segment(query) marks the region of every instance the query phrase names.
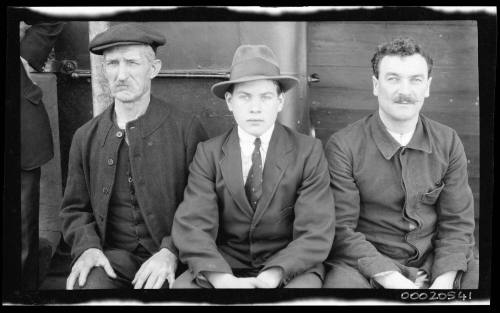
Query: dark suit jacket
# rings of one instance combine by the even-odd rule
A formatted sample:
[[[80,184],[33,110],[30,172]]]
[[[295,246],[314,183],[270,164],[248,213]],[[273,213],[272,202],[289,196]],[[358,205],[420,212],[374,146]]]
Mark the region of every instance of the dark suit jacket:
[[[183,192],[187,182],[188,168],[198,143],[208,138],[198,119],[192,115],[178,110],[157,98],[151,96],[151,101],[145,114],[134,121],[127,124],[127,131],[129,138],[129,155],[131,168],[135,182],[135,193],[147,227],[158,249],[166,247],[176,254],[171,238],[171,228],[175,211],[182,200]],[[122,138],[117,136],[117,132],[112,132],[114,105],[110,105],[103,113],[89,121],[77,130],[73,138],[69,158],[68,179],[61,207],[62,227],[64,239],[71,247],[71,253],[74,260],[84,251],[90,248],[104,248],[106,240],[105,236],[109,201],[115,179],[118,148]]]
[[[223,272],[232,273],[232,269],[257,269],[262,271],[274,266],[280,266],[284,271],[283,281],[285,283],[296,275],[322,263],[328,255],[334,238],[334,205],[327,165],[321,142],[317,139],[303,135],[276,123],[267,152],[263,175],[263,194],[254,213],[245,195],[238,133],[236,127],[222,135],[199,144],[190,169],[190,173],[183,201],[176,212],[172,233],[174,242],[178,248],[181,261],[188,264],[195,277],[202,271]]]
[[[21,137],[21,168],[25,170],[30,170],[39,167],[50,160],[53,156],[53,148],[52,135],[48,116],[42,101],[42,90],[30,80],[22,64],[19,60],[20,68],[20,103],[21,129],[20,133]],[[62,30],[64,23],[43,23],[33,25],[26,33],[20,44],[20,54],[36,70],[41,71],[44,64],[59,34]]]

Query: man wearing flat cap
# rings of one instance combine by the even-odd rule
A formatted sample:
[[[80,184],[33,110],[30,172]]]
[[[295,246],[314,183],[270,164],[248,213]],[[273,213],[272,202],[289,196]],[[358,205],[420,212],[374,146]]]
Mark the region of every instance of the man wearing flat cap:
[[[177,266],[177,251],[172,241],[171,230],[174,213],[182,198],[187,179],[188,168],[198,143],[208,138],[196,117],[178,111],[174,107],[151,95],[151,80],[160,72],[161,62],[155,55],[156,49],[165,43],[165,37],[141,24],[130,23],[115,25],[95,37],[89,44],[89,50],[95,54],[103,55],[103,68],[114,102],[101,114],[80,127],[75,133],[70,150],[68,176],[61,212],[64,239],[70,245],[73,259],[71,273],[67,280],[67,289],[162,288],[173,283]]]
[[[216,96],[225,100],[229,109],[233,114],[237,125],[222,135],[199,144],[191,166],[183,201],[176,212],[172,232],[174,243],[179,248],[179,259],[190,267],[176,281],[173,288],[274,288],[278,287],[321,288],[324,271],[322,263],[328,255],[334,236],[334,207],[326,161],[320,140],[299,133],[275,121],[284,104],[284,93],[297,84],[297,78],[281,75],[275,55],[271,49],[262,45],[242,45],[236,51],[233,59],[229,81],[217,83],[211,89]]]

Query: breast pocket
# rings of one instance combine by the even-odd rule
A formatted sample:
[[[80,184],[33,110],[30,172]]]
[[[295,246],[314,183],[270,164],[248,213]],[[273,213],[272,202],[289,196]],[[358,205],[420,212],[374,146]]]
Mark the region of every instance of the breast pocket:
[[[421,194],[419,201],[422,203],[430,205],[434,205],[439,197],[439,196],[443,189],[445,185],[444,182],[440,182],[442,183],[437,187],[433,189],[426,193]]]

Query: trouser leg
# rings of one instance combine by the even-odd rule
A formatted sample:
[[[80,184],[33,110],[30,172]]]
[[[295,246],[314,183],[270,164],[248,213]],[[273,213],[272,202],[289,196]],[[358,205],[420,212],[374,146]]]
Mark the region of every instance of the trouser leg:
[[[479,284],[479,260],[477,259],[471,259],[473,260],[469,261],[467,271],[462,273],[460,277],[456,277],[458,278],[456,282],[454,288],[459,289],[477,289]]]
[[[321,279],[316,273],[307,272],[294,277],[286,286],[285,284],[284,288],[322,288],[323,283]]]
[[[368,280],[356,269],[342,262],[334,262],[334,263],[327,265],[327,272],[323,286],[323,288],[373,288]]]
[[[22,288],[32,290],[37,289],[38,285],[38,265],[39,217],[39,199],[40,181],[41,169],[37,168],[29,171],[21,170],[21,282]]]
[[[202,288],[202,287],[198,285],[195,281],[191,271],[190,270],[186,270],[178,277],[176,279],[173,285],[173,289],[197,289]],[[207,283],[206,287],[209,289],[210,285],[207,281]]]

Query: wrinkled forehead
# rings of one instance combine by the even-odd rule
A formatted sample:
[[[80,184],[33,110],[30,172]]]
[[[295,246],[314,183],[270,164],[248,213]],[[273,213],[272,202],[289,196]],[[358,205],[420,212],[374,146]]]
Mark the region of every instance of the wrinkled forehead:
[[[383,74],[392,73],[404,75],[422,75],[427,78],[428,72],[428,65],[426,59],[422,55],[418,54],[414,54],[409,56],[393,55],[387,55],[382,58],[379,64],[379,73],[383,75]]]
[[[140,58],[144,57],[148,53],[154,53],[152,48],[148,45],[138,44],[131,44],[129,45],[120,45],[111,47],[103,52],[104,59],[116,58],[117,57],[136,58]]]

